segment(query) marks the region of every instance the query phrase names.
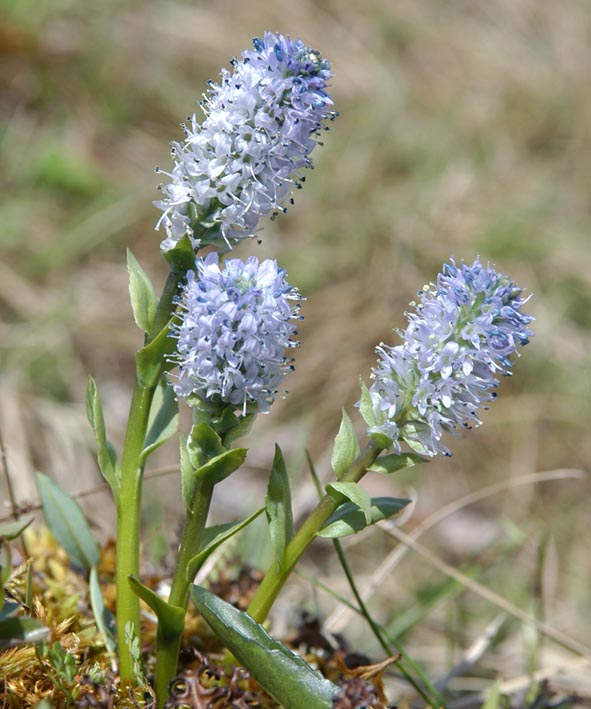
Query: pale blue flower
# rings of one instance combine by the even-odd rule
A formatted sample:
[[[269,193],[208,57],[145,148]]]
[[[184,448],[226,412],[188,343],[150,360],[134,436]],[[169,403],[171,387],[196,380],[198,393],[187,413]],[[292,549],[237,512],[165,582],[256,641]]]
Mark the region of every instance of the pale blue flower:
[[[157,225],[165,226],[166,236],[161,245],[162,251],[169,251],[187,233],[196,249],[202,244],[211,243],[228,248],[239,239],[254,235],[261,216],[283,212],[294,188],[302,187],[302,168],[313,166],[309,155],[315,146],[324,121],[335,116],[329,109],[333,102],[325,90],[332,75],[328,61],[300,41],[266,32],[263,39],[253,39],[254,49],[245,51],[240,59],[232,60],[233,71],[221,70],[221,84],[209,83],[209,90],[201,104],[205,117],[201,124],[194,114],[184,127],[185,141],[172,143],[174,164],[169,183],[162,186],[163,197],[154,204],[164,212]]]
[[[188,273],[187,283],[181,295],[179,321],[173,326],[173,336],[179,340],[173,362],[179,366],[178,376],[173,386],[176,394],[192,403],[194,398],[216,405],[229,405],[243,413],[265,413],[277,395],[286,373],[293,369],[293,359],[286,356],[286,351],[300,345],[291,338],[298,333],[293,320],[300,320],[299,311],[300,293],[286,282],[286,273],[272,260],[258,261],[257,257],[250,257],[245,262],[239,259],[228,259],[220,265],[216,252],[196,260],[196,270]]]
[[[499,274],[490,265],[486,268],[477,260],[470,266],[463,263],[458,267],[453,259],[442,268],[435,284],[431,284],[419,292],[420,302],[415,305],[415,312],[407,314],[408,326],[404,332],[398,332],[404,343],[392,347],[382,344],[377,349],[379,360],[372,372],[373,383],[362,399],[361,410],[369,426],[369,433],[387,435],[395,452],[400,452],[402,442],[406,442],[413,450],[423,455],[452,454],[441,440],[444,433],[453,431],[460,426],[470,428],[480,424],[479,410],[496,397],[497,375],[511,374],[512,357],[518,354],[517,348],[526,344],[533,334],[527,325],[534,319],[520,310],[528,299],[523,297],[523,292],[507,275]]]

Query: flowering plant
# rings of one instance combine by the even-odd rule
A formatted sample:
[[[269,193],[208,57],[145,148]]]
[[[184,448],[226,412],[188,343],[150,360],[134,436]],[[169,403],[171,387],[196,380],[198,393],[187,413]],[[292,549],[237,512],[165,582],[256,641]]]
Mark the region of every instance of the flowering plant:
[[[170,682],[176,674],[187,606],[190,598],[235,659],[246,666],[277,702],[286,707],[330,707],[338,688],[269,636],[261,625],[306,548],[317,536],[338,539],[399,513],[410,500],[383,497],[371,499],[358,483],[367,472],[390,474],[441,453],[451,455],[443,435],[480,423],[479,411],[495,398],[499,375],[510,375],[512,359],[532,334],[528,327],[532,318],[521,310],[528,300],[511,278],[480,262],[445,264],[435,283],[422,288],[399,346],[380,345],[370,387],[362,384],[358,407],[367,427],[367,442],[362,449],[349,416],[344,412],[331,460],[336,479],[327,485],[319,503],[296,531],[291,508],[289,477],[280,449],[276,448],[264,505],[243,521],[207,527],[207,518],[215,486],[238,470],[247,457],[247,449],[235,446],[257,415],[268,413],[293,365],[301,296],[275,261],[238,258],[227,254],[243,240],[258,233],[261,218],[282,212],[304,180],[303,169],[312,166],[310,155],[334,114],[327,86],[332,73],[328,62],[301,41],[267,33],[222,72],[220,84],[211,84],[202,104],[205,120],[190,117],[183,142],[173,142],[173,168],[161,190],[159,228],[165,232],[160,248],[171,269],[159,299],[137,260],[129,253],[130,293],[135,322],[144,334],[144,345],[136,354],[136,380],[121,459],[108,442],[100,398],[91,378],[87,398],[88,414],[96,436],[99,468],[112,489],[117,512],[116,586],[117,652],[120,677],[125,684],[142,680],[140,599],[149,605],[158,620],[157,653],[154,683],[159,708],[166,704]],[[140,518],[144,464],[153,451],[177,432],[179,399],[192,407],[192,427],[180,435],[180,468],[185,516],[170,593],[163,599],[140,581]],[[245,614],[241,613],[192,582],[213,551],[264,511],[275,556]]]

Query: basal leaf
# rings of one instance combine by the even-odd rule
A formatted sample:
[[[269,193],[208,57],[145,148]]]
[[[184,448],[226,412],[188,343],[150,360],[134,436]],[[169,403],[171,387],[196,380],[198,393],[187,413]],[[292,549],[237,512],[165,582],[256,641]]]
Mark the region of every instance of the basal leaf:
[[[332,698],[338,690],[337,686],[325,679],[315,671],[299,656],[271,637],[262,626],[245,613],[238,610],[202,587],[193,585],[191,592],[192,599],[198,611],[239,662],[245,666],[264,689],[285,709],[330,709],[333,705]]]
[[[328,538],[338,538],[354,534],[364,529],[368,526],[397,514],[409,504],[411,500],[386,497],[373,497],[371,501],[371,506],[370,510],[371,520],[368,525],[365,515],[357,505],[350,502],[342,505],[329,517],[317,536]]]
[[[294,535],[294,527],[289,480],[283,456],[280,447],[276,445],[275,454],[269,479],[265,503],[270,535],[278,570],[280,570],[286,546]]]
[[[158,303],[153,287],[149,278],[129,249],[127,251],[127,265],[129,276],[129,290],[134,319],[136,324],[143,332],[147,334],[151,331]]]
[[[371,500],[369,496],[359,484],[354,482],[336,482],[327,484],[326,489],[329,495],[340,505],[347,499],[356,505],[362,512],[365,518],[367,524],[371,524]]]
[[[30,517],[8,522],[0,523],[0,536],[10,541],[18,537],[32,522],[34,518]]]
[[[28,643],[35,643],[40,641],[49,637],[50,633],[50,629],[37,620],[29,617],[20,617],[16,618],[10,618],[0,621],[0,651],[21,644]]]
[[[173,436],[178,428],[178,404],[172,388],[164,378],[156,388],[151,406],[148,427],[144,449],[141,455],[141,462],[143,463],[151,453]]]
[[[339,430],[335,438],[331,459],[331,465],[337,477],[341,478],[359,454],[360,449],[351,420],[344,409],[342,411],[342,418]]]
[[[116,647],[116,642],[112,630],[114,626],[114,616],[106,607],[104,601],[98,578],[96,567],[93,567],[90,572],[89,585],[89,591],[91,606],[97,627],[102,636],[106,648],[108,652],[114,652]]]
[[[245,519],[240,521],[211,526],[206,528],[203,533],[202,540],[202,548],[198,554],[191,559],[187,567],[186,572],[187,578],[192,582],[201,567],[210,555],[222,544],[248,525],[264,511],[263,507]]]
[[[56,483],[43,473],[36,472],[36,481],[47,525],[54,536],[67,553],[73,565],[81,569],[88,571],[99,563],[99,546],[78,503]]]

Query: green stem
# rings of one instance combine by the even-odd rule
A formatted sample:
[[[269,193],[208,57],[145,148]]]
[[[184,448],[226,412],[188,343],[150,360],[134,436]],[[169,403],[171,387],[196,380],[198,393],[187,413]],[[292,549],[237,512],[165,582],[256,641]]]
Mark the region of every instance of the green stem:
[[[214,485],[203,481],[198,481],[196,485],[191,506],[185,519],[169,600],[169,604],[186,610],[191,586],[193,579],[187,576],[187,568],[190,561],[199,552],[210,506]],[[163,707],[168,697],[168,684],[176,676],[182,635],[182,629],[178,632],[170,632],[162,633],[159,637],[157,647],[157,658],[155,674],[155,689],[159,708]]]
[[[262,581],[249,606],[247,611],[257,622],[262,623],[266,618],[272,606],[292,571],[308,546],[315,539],[316,534],[339,505],[327,494],[322,499],[303,524],[287,546],[280,569],[274,561]],[[358,482],[364,475],[383,449],[372,439],[341,478],[342,482]]]
[[[120,486],[117,502],[116,589],[117,624],[119,669],[122,682],[135,681],[134,662],[126,635],[126,626],[131,623],[131,637],[140,637],[140,610],[139,599],[130,587],[128,581],[130,574],[139,579],[141,496],[143,472],[141,457],[145,443],[151,405],[156,386],[141,384],[138,370],[130,408],[122,456]],[[146,344],[152,341],[168,323],[174,308],[174,299],[181,282],[181,275],[171,269],[159,300],[152,330],[146,337]],[[165,362],[161,362],[161,372]]]
[[[121,465],[121,479],[117,510],[116,576],[116,594],[119,670],[122,682],[133,682],[135,678],[133,657],[126,636],[126,625],[131,624],[132,637],[140,637],[140,611],[139,600],[128,584],[128,576],[133,575],[139,578],[139,564],[141,491],[143,467],[140,463],[140,456],[143,451],[150,409],[155,387],[148,387],[136,383],[131,403]]]

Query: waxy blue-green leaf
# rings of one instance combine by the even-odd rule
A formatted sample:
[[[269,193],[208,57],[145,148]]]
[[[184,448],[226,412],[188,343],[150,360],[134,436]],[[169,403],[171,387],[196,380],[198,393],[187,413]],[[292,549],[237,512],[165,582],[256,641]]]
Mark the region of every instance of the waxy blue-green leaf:
[[[137,326],[146,334],[151,332],[158,303],[151,281],[130,250],[128,248],[127,253],[127,266],[129,277],[129,290],[134,319]]]
[[[245,666],[261,686],[285,709],[330,709],[333,705],[332,699],[338,690],[337,686],[325,679],[315,671],[299,656],[271,637],[264,628],[247,614],[238,610],[202,587],[193,585],[191,591],[193,601],[198,611],[238,661]]]
[[[16,539],[32,522],[34,518],[30,517],[7,522],[0,523],[0,536],[10,541]]]
[[[242,448],[235,448],[227,451],[213,458],[197,469],[194,474],[200,480],[208,484],[214,485],[222,481],[238,469],[243,463],[247,455],[248,449]]]
[[[360,509],[364,516],[367,524],[371,524],[371,498],[367,493],[358,483],[352,482],[335,482],[327,485],[326,490],[331,498],[340,505],[347,499],[356,505]]]
[[[360,447],[355,434],[352,421],[344,409],[342,411],[342,418],[339,430],[335,438],[331,459],[331,466],[337,477],[341,478],[359,454]]]
[[[187,442],[187,450],[192,467],[196,470],[212,459],[220,455],[226,451],[219,435],[209,424],[202,422],[193,425]]]
[[[37,620],[29,617],[20,617],[16,618],[10,618],[0,621],[0,650],[4,650],[25,643],[36,643],[49,637],[50,633],[50,629]]]
[[[106,648],[109,653],[115,652],[116,647],[116,642],[112,630],[115,622],[113,614],[106,608],[102,592],[100,586],[96,567],[93,567],[90,572],[89,585],[89,593],[91,606],[96,625],[103,639]]]
[[[246,519],[234,522],[215,525],[205,528],[201,539],[202,549],[190,560],[186,570],[186,576],[189,581],[193,581],[196,575],[209,556],[222,544],[247,526],[259,516],[265,509],[261,508]]]
[[[165,641],[175,641],[183,631],[185,615],[185,609],[179,606],[175,606],[171,605],[158,596],[153,590],[143,584],[133,576],[129,576],[128,581],[133,592],[149,606],[154,612],[158,620],[158,637]]]
[[[86,406],[87,416],[94,432],[97,445],[97,460],[101,473],[112,489],[114,497],[117,499],[119,487],[119,472],[117,464],[117,457],[114,449],[107,439],[105,424],[102,406],[97,387],[93,378],[89,377],[87,389],[86,402]]]
[[[58,542],[65,550],[74,566],[87,571],[98,564],[100,559],[99,547],[95,537],[90,528],[78,503],[55,482],[43,473],[36,472],[36,481],[44,514],[48,527]]]
[[[150,410],[148,429],[145,442],[145,446],[140,458],[142,465],[150,454],[174,435],[178,428],[178,404],[171,386],[163,379],[156,388],[154,394]]]
[[[282,563],[286,546],[291,540],[294,534],[294,527],[289,480],[283,456],[280,448],[277,444],[268,484],[265,506],[272,545],[275,553],[275,560],[279,571]]]
[[[357,505],[351,502],[342,504],[327,520],[317,535],[324,538],[338,538],[357,533],[369,526],[397,514],[412,501],[407,499],[384,497],[373,497],[371,501],[371,506],[370,510],[371,520],[368,525],[365,515]]]
[[[367,470],[383,474],[391,474],[405,468],[410,468],[420,463],[429,462],[428,460],[416,454],[410,453],[402,453],[400,454],[391,454],[378,457],[374,463]]]

